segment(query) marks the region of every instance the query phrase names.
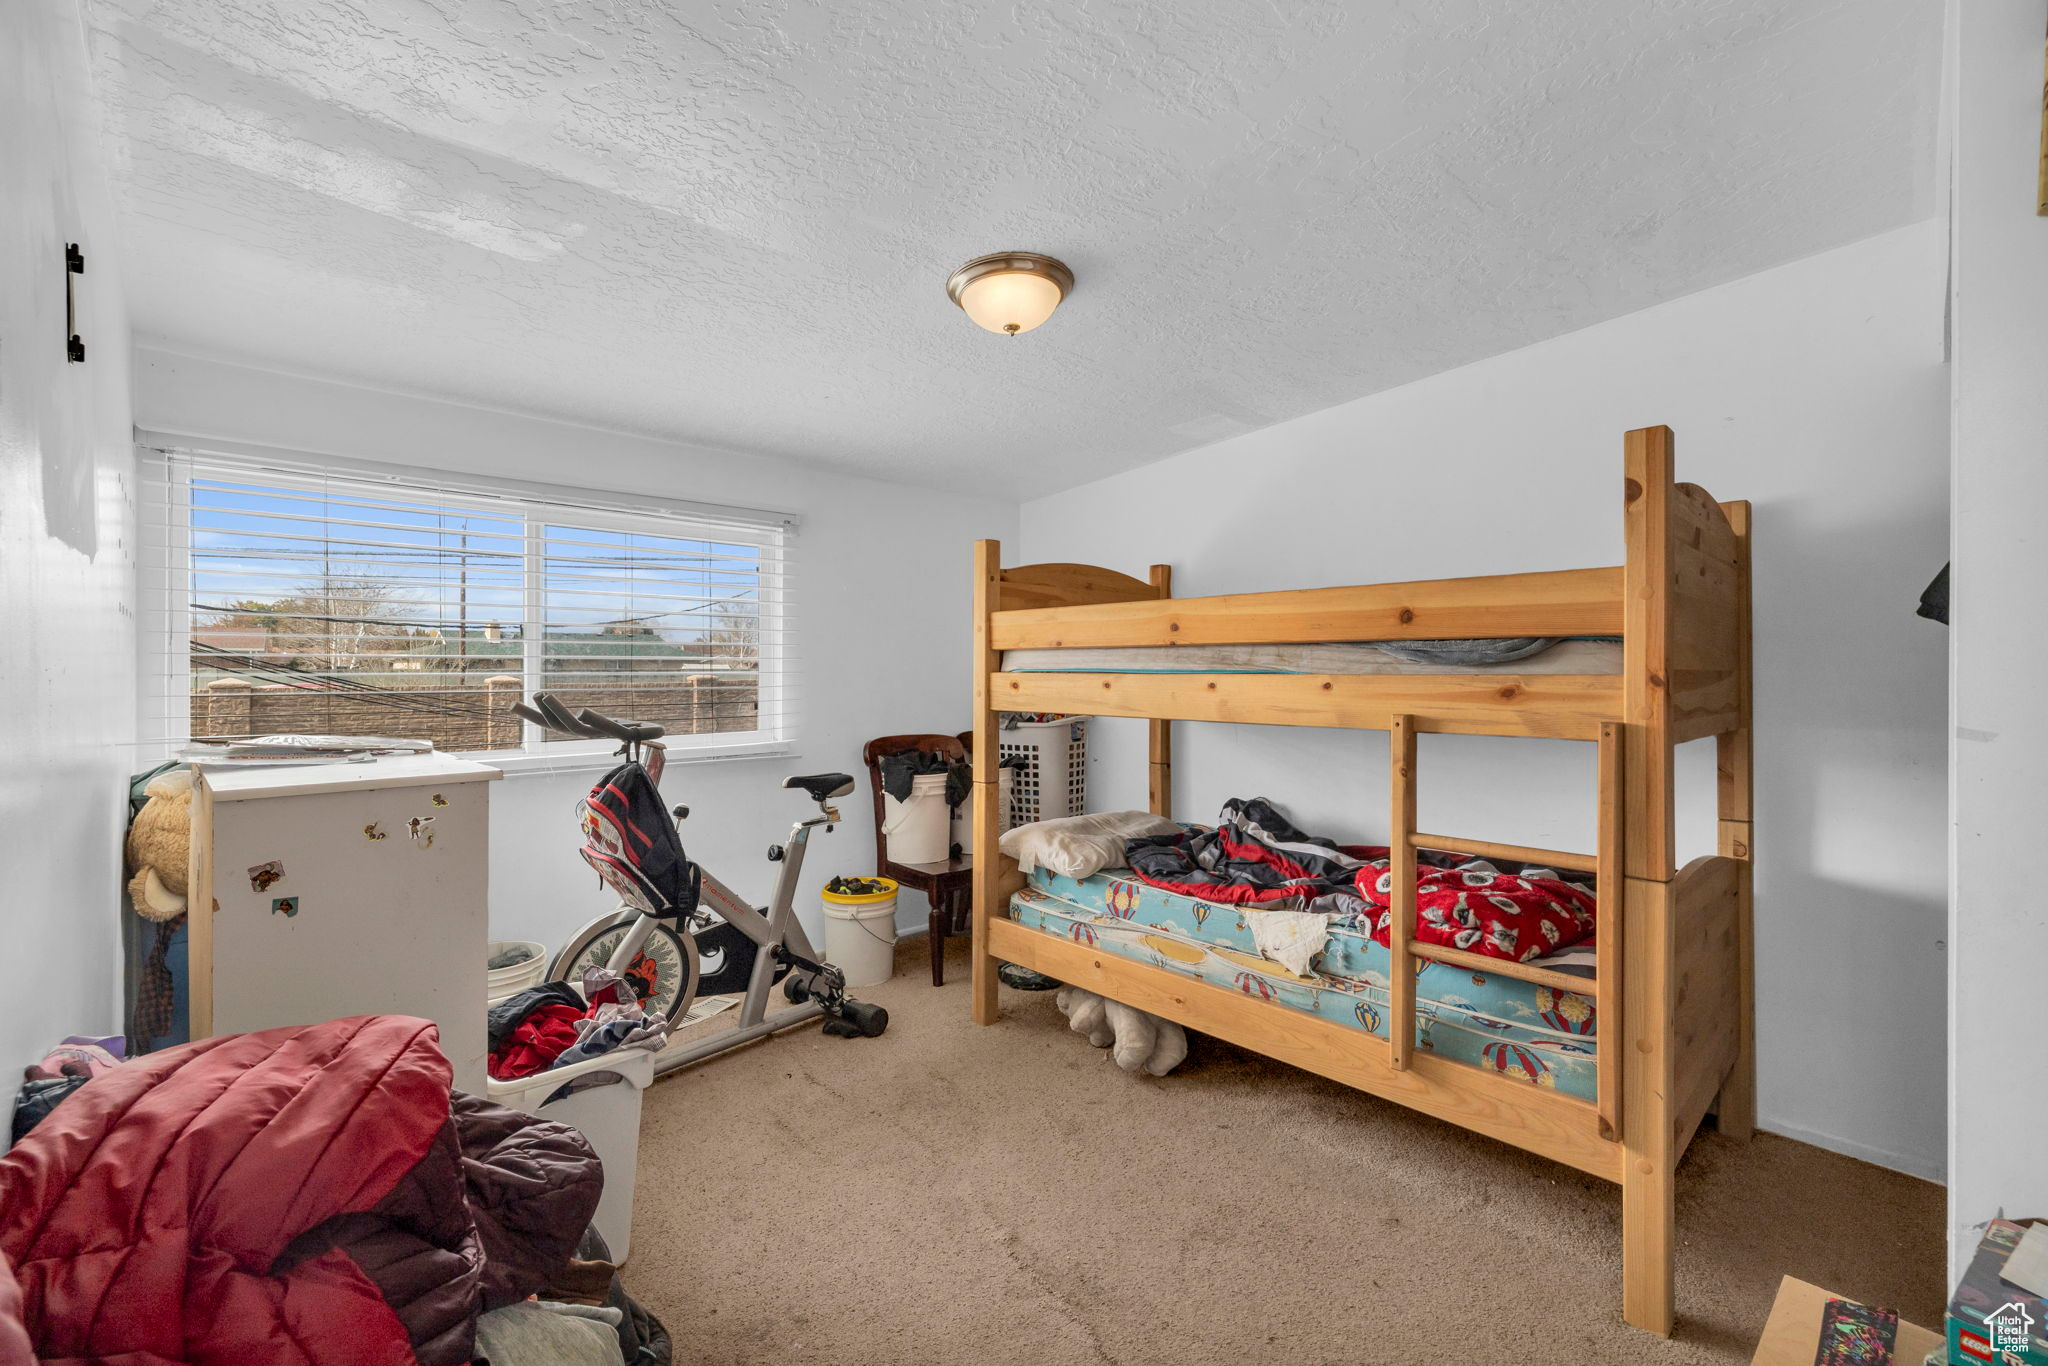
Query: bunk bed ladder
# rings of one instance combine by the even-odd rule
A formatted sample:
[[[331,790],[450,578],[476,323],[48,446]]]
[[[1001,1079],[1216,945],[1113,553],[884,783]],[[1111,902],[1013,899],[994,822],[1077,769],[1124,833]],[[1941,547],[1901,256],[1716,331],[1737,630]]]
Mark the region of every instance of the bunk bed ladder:
[[[1614,1141],[1620,1133],[1622,1045],[1621,1012],[1623,921],[1622,904],[1622,726],[1613,722],[1601,723],[1598,739],[1597,852],[1594,856],[1421,833],[1416,830],[1416,781],[1417,727],[1412,715],[1394,715],[1390,724],[1389,949],[1389,1039],[1391,1063],[1396,1070],[1410,1070],[1417,1028],[1416,973],[1427,962],[1449,963],[1594,998],[1596,1020],[1607,1026],[1608,1042],[1596,1051],[1596,1112],[1602,1138]],[[1604,908],[1596,937],[1596,978],[1591,981],[1538,966],[1415,941],[1418,850],[1423,848],[1544,865],[1594,874]]]

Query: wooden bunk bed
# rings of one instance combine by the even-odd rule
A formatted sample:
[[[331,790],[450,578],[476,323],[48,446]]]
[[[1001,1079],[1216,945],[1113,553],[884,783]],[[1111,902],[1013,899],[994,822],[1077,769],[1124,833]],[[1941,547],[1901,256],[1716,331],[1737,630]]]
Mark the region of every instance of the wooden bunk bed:
[[[979,1024],[998,1019],[996,964],[1010,961],[1621,1184],[1625,1321],[1666,1336],[1673,1324],[1674,1167],[1709,1110],[1723,1132],[1746,1138],[1754,1126],[1749,508],[1673,480],[1671,431],[1658,426],[1626,434],[1623,509],[1627,563],[1618,567],[1175,600],[1168,566],[1153,566],[1148,581],[1076,563],[1001,568],[998,542],[980,541],[975,550],[974,811],[977,850],[996,850],[998,729],[1004,711],[1149,718],[1151,811],[1171,816],[1171,722],[1208,721],[1388,730],[1392,901],[1388,1036],[1379,1037],[1011,921],[1008,900],[1025,883],[1011,858],[980,856],[974,873],[972,1013]],[[1597,745],[1597,851],[1576,855],[1416,832],[1416,737],[1424,732],[1551,737]],[[1619,634],[1623,643],[1619,674],[1453,673],[1422,675],[1004,672],[1003,651],[1025,649]],[[1541,965],[1474,956],[1414,940],[1417,847],[1522,860],[1595,874],[1599,896],[1596,979],[1556,976]],[[1415,970],[1433,959],[1592,996],[1602,1025],[1593,1102],[1442,1058],[1416,1046]],[[1718,744],[1718,853],[1675,866],[1673,751],[1678,742],[1713,736]]]

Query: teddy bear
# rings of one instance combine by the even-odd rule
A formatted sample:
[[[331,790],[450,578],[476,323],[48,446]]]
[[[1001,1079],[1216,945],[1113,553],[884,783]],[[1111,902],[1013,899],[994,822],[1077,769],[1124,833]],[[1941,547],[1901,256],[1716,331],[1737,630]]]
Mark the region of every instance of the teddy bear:
[[[1185,1059],[1188,1049],[1186,1034],[1180,1025],[1070,985],[1061,987],[1054,998],[1058,1008],[1068,1018],[1072,1031],[1083,1034],[1095,1047],[1108,1047],[1116,1064],[1127,1071],[1143,1070],[1154,1076],[1164,1076]]]
[[[136,870],[127,888],[136,913],[153,922],[168,922],[185,913],[187,906],[193,773],[188,769],[171,769],[153,778],[143,790],[149,799],[130,825],[126,843],[127,862]]]

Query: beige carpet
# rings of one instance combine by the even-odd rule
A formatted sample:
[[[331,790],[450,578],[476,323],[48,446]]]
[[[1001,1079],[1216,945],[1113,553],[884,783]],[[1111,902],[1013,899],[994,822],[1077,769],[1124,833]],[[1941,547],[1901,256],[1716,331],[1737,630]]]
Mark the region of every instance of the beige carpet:
[[[921,939],[905,941],[895,981],[857,994],[888,1006],[892,1027],[881,1040],[831,1040],[812,1025],[668,1077],[647,1095],[629,1287],[670,1325],[680,1366],[732,1363],[1390,1363],[1747,1363],[1782,1273],[1937,1323],[1942,1297],[1942,1192],[1935,1186],[1771,1135],[1742,1146],[1705,1131],[1682,1165],[1678,1188],[1678,1336],[1662,1342],[1620,1323],[1619,1188],[1212,1040],[1200,1040],[1184,1069],[1162,1080],[1126,1075],[1066,1027],[1048,994],[1003,993],[1006,1016],[992,1029],[968,1021],[963,944],[945,989],[931,989]]]

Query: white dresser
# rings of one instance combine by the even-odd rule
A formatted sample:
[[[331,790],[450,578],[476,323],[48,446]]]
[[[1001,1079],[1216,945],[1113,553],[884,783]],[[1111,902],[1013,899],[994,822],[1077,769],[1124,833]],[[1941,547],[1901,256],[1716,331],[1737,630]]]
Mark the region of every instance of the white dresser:
[[[408,1014],[436,1021],[459,1088],[481,1095],[485,1090],[489,784],[503,774],[482,764],[430,753],[342,765],[200,771],[193,806],[190,948],[191,1037],[196,1038],[372,1013]]]

